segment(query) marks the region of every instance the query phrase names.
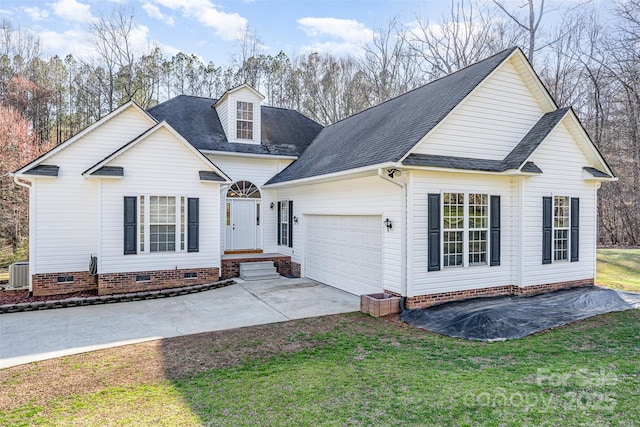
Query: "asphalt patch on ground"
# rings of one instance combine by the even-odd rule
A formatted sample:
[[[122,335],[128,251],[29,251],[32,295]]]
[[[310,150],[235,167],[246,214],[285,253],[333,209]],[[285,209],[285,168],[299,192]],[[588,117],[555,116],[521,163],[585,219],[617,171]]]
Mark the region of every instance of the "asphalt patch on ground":
[[[482,298],[448,303],[424,309],[404,310],[399,318],[410,325],[452,337],[484,341],[499,341],[524,337],[541,331],[605,313],[640,308],[640,294],[591,286],[564,290],[532,296],[518,297],[500,297]]]

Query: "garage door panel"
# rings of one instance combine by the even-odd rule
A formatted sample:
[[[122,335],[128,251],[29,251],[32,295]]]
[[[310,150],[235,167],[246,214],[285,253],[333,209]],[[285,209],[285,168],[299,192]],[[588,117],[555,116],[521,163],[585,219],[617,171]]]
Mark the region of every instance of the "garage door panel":
[[[382,229],[380,216],[346,216],[308,215],[305,220],[305,276],[355,294],[382,292]]]

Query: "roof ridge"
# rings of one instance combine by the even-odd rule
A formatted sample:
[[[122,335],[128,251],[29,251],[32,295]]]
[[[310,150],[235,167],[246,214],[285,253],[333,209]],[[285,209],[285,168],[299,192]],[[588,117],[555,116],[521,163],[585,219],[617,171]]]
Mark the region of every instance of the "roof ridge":
[[[468,65],[455,71],[435,79],[424,84],[409,90],[399,95],[395,96],[375,105],[373,105],[353,114],[326,126],[328,128],[348,119],[356,116],[369,110],[376,108],[394,100],[398,99],[424,88],[432,84],[452,76],[469,68],[483,63],[497,56],[508,52],[512,52],[519,48],[516,45],[496,53],[477,62]]]

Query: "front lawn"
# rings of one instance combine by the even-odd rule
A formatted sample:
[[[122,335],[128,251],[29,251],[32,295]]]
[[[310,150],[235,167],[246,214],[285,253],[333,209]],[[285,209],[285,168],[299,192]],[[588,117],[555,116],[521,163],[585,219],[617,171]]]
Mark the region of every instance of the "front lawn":
[[[597,254],[597,272],[596,283],[599,285],[617,288],[629,291],[640,292],[640,249],[598,249]]]
[[[168,339],[29,364],[0,371],[0,425],[27,425],[31,424],[72,425],[390,425],[634,425],[639,420],[640,370],[640,310],[604,315],[544,333],[514,341],[490,343],[472,342],[441,336],[361,314],[339,315]]]

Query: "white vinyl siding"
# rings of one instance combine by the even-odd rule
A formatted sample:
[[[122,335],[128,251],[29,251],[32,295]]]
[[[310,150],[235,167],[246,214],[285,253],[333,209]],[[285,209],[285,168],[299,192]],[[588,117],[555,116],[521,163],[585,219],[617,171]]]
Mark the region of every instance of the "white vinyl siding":
[[[113,165],[124,167],[125,175],[121,180],[102,179],[101,194],[102,219],[99,273],[110,273],[124,271],[139,271],[209,267],[220,267],[220,184],[200,181],[198,171],[206,169],[206,164],[195,156],[193,152],[180,142],[168,131],[161,129],[113,160]],[[179,225],[174,222],[176,251],[170,252],[146,252],[133,255],[123,255],[123,242],[122,205],[124,196],[145,196],[145,210],[149,210],[150,196],[171,196],[176,198],[175,218],[182,216],[180,198],[199,197],[199,252],[179,251],[182,240],[182,230],[178,230]],[[150,231],[150,219],[147,215],[146,228]],[[184,238],[186,244],[186,232]]]
[[[293,239],[293,248],[278,246],[278,252],[292,256],[292,261],[301,264],[303,277],[305,273],[305,237],[304,232],[307,219],[309,215],[334,216],[374,216],[380,219],[379,226],[382,231],[382,281],[384,289],[399,293],[402,276],[401,271],[402,261],[401,238],[404,228],[401,212],[402,191],[399,187],[376,176],[372,177],[355,178],[332,182],[278,189],[278,198],[292,200],[295,214],[300,220],[292,225]],[[382,221],[388,217],[392,222],[394,227],[388,232]]]
[[[38,178],[32,190],[35,207],[31,224],[30,235],[35,236],[31,256],[31,273],[87,271],[90,257],[98,254],[98,195],[99,181],[85,179],[81,174],[86,170],[126,143],[139,135],[153,125],[152,120],[132,106],[116,115],[49,158],[44,163],[60,166],[59,176],[55,178]],[[123,207],[121,199],[118,214],[121,219]]]
[[[566,117],[551,133],[529,159],[542,169],[543,173],[524,180],[524,206],[522,219],[524,244],[523,248],[523,286],[587,279],[593,278],[595,273],[596,227],[596,183],[583,180],[582,166],[590,165],[585,156],[575,143],[564,124],[570,118]],[[579,248],[580,258],[578,262],[558,262],[542,265],[542,198],[555,196],[576,197],[580,199],[580,231]]]
[[[442,121],[436,129],[419,143],[413,153],[502,160],[529,131],[544,113],[552,110],[544,110],[532,96],[519,73],[511,62],[507,62],[477,87],[470,97],[461,103],[451,115]]]

